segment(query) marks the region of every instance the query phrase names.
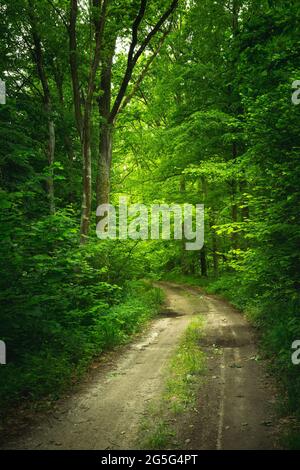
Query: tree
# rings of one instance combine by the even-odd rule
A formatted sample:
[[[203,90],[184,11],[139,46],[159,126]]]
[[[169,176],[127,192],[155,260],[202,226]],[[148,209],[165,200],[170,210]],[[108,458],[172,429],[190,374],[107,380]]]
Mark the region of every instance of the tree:
[[[36,6],[33,0],[28,0],[28,10],[33,42],[33,57],[36,65],[37,71],[43,92],[43,100],[44,108],[48,125],[48,138],[47,153],[49,168],[49,175],[47,180],[50,210],[50,214],[55,214],[55,208],[54,181],[53,179],[54,175],[53,170],[55,155],[55,127],[53,117],[53,112],[52,101],[49,82],[45,68],[41,39],[40,35],[37,28],[37,19],[35,13],[35,8]]]
[[[77,130],[80,138],[82,149],[83,171],[83,188],[82,205],[81,226],[80,233],[81,243],[85,243],[89,233],[92,199],[92,181],[91,150],[91,119],[93,99],[95,88],[95,83],[97,72],[99,67],[105,21],[108,0],[93,0],[92,6],[91,19],[94,30],[94,51],[90,62],[83,106],[80,93],[79,74],[78,68],[76,26],[78,15],[78,4],[77,0],[70,0],[70,15],[68,31],[69,33],[69,52],[75,114]]]
[[[151,56],[148,58],[144,68],[137,79],[134,88],[126,98],[126,93],[139,59],[161,29],[175,10],[179,0],[173,0],[167,9],[163,12],[154,25],[145,35],[142,40],[138,38],[141,25],[145,19],[147,4],[147,0],[141,0],[139,9],[131,27],[131,40],[127,56],[127,64],[113,104],[111,104],[112,84],[112,64],[115,51],[114,48],[116,37],[111,41],[111,46],[107,56],[103,61],[103,68],[101,76],[101,96],[99,100],[100,130],[100,143],[97,182],[97,205],[108,203],[109,199],[110,185],[110,174],[112,159],[112,144],[113,130],[119,113],[127,106],[137,90],[140,86],[150,66],[160,49],[163,41],[170,30],[170,26],[166,30]]]

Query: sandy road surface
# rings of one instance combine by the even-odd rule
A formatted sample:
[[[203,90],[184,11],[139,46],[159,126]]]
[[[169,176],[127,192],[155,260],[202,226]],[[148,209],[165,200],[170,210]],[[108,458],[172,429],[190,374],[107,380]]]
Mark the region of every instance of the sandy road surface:
[[[136,446],[140,421],[146,412],[148,401],[158,398],[164,385],[166,367],[193,315],[200,313],[206,317],[205,335],[200,342],[200,347],[206,351],[208,356],[207,378],[201,390],[197,409],[180,431],[183,442],[187,442],[186,447],[196,449],[268,449],[274,447],[274,436],[271,412],[272,408],[272,392],[261,364],[254,360],[257,354],[251,329],[245,319],[225,302],[201,294],[199,290],[168,283],[160,283],[167,296],[167,308],[160,318],[156,319],[146,334],[125,350],[112,366],[94,375],[91,381],[82,384],[72,397],[64,400],[49,416],[41,418],[30,430],[2,445],[3,449],[131,449]]]
[[[66,400],[52,416],[46,418],[30,431],[23,436],[4,445],[3,448],[32,449],[130,449],[136,441],[139,424],[148,402],[160,394],[164,381],[164,371],[170,357],[174,351],[193,314],[198,313],[199,307],[179,292],[177,288],[166,288],[168,299],[168,307],[178,315],[171,315],[168,311],[154,322],[148,332],[124,352],[111,369],[95,376],[92,383],[87,383],[71,398]]]
[[[266,372],[266,366],[259,358],[254,331],[244,316],[225,301],[213,296],[202,295],[200,290],[196,288],[185,288],[193,298],[200,298],[205,319],[205,332],[199,343],[201,349],[207,354],[207,370],[205,379],[199,395],[197,407],[192,414],[183,418],[178,424],[181,430],[181,442],[188,442],[188,449],[223,450],[230,450],[273,449],[278,448],[278,439],[280,431],[275,412],[276,392],[273,382]]]

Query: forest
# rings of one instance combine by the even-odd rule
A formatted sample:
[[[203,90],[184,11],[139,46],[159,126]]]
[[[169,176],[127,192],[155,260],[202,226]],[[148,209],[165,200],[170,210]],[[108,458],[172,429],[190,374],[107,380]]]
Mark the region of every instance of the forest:
[[[162,281],[200,287],[210,294],[221,296],[246,315],[259,336],[259,349],[280,389],[280,413],[291,418],[294,430],[288,445],[300,449],[300,366],[292,361],[293,343],[300,339],[300,132],[300,11],[298,1],[287,0],[0,0],[0,141],[0,219],[1,233],[0,256],[0,339],[6,350],[6,361],[0,361],[0,407],[2,420],[16,408],[49,399],[56,400],[83,377],[96,359],[104,353],[127,343],[158,315],[165,297],[156,284]],[[96,230],[99,219],[98,206],[110,204],[117,208],[121,197],[126,197],[130,204],[193,206],[204,203],[204,244],[201,250],[185,250],[185,239],[153,239],[143,236],[99,239]]]

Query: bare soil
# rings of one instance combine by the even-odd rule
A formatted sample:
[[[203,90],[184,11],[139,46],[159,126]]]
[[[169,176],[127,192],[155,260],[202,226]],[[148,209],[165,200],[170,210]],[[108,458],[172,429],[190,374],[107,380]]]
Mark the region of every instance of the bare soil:
[[[206,318],[204,335],[199,342],[200,348],[207,354],[207,370],[203,385],[200,390],[197,406],[192,412],[178,420],[177,426],[181,442],[185,442],[185,449],[210,450],[270,450],[279,448],[280,426],[276,409],[277,396],[275,384],[267,372],[267,364],[260,359],[257,347],[257,338],[254,330],[244,316],[227,302],[215,296],[202,295],[200,290],[196,288],[184,288],[199,300],[202,306],[201,311]]]

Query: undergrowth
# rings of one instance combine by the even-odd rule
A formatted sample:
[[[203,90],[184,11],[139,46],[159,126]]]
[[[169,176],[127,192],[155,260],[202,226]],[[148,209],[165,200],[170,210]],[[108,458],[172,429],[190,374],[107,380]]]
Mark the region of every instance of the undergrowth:
[[[38,349],[34,347],[16,361],[9,363],[1,369],[0,407],[3,414],[18,403],[31,402],[46,398],[52,400],[58,398],[62,392],[78,380],[87,369],[93,359],[98,356],[104,351],[127,342],[131,336],[141,330],[144,324],[158,313],[162,299],[162,292],[143,281],[132,281],[122,288],[123,299],[114,304],[105,306],[100,301],[96,310],[97,302],[95,298],[95,308],[89,321],[75,312],[70,312],[70,318],[67,325],[57,326],[57,337],[53,337],[52,341],[44,341]]]

